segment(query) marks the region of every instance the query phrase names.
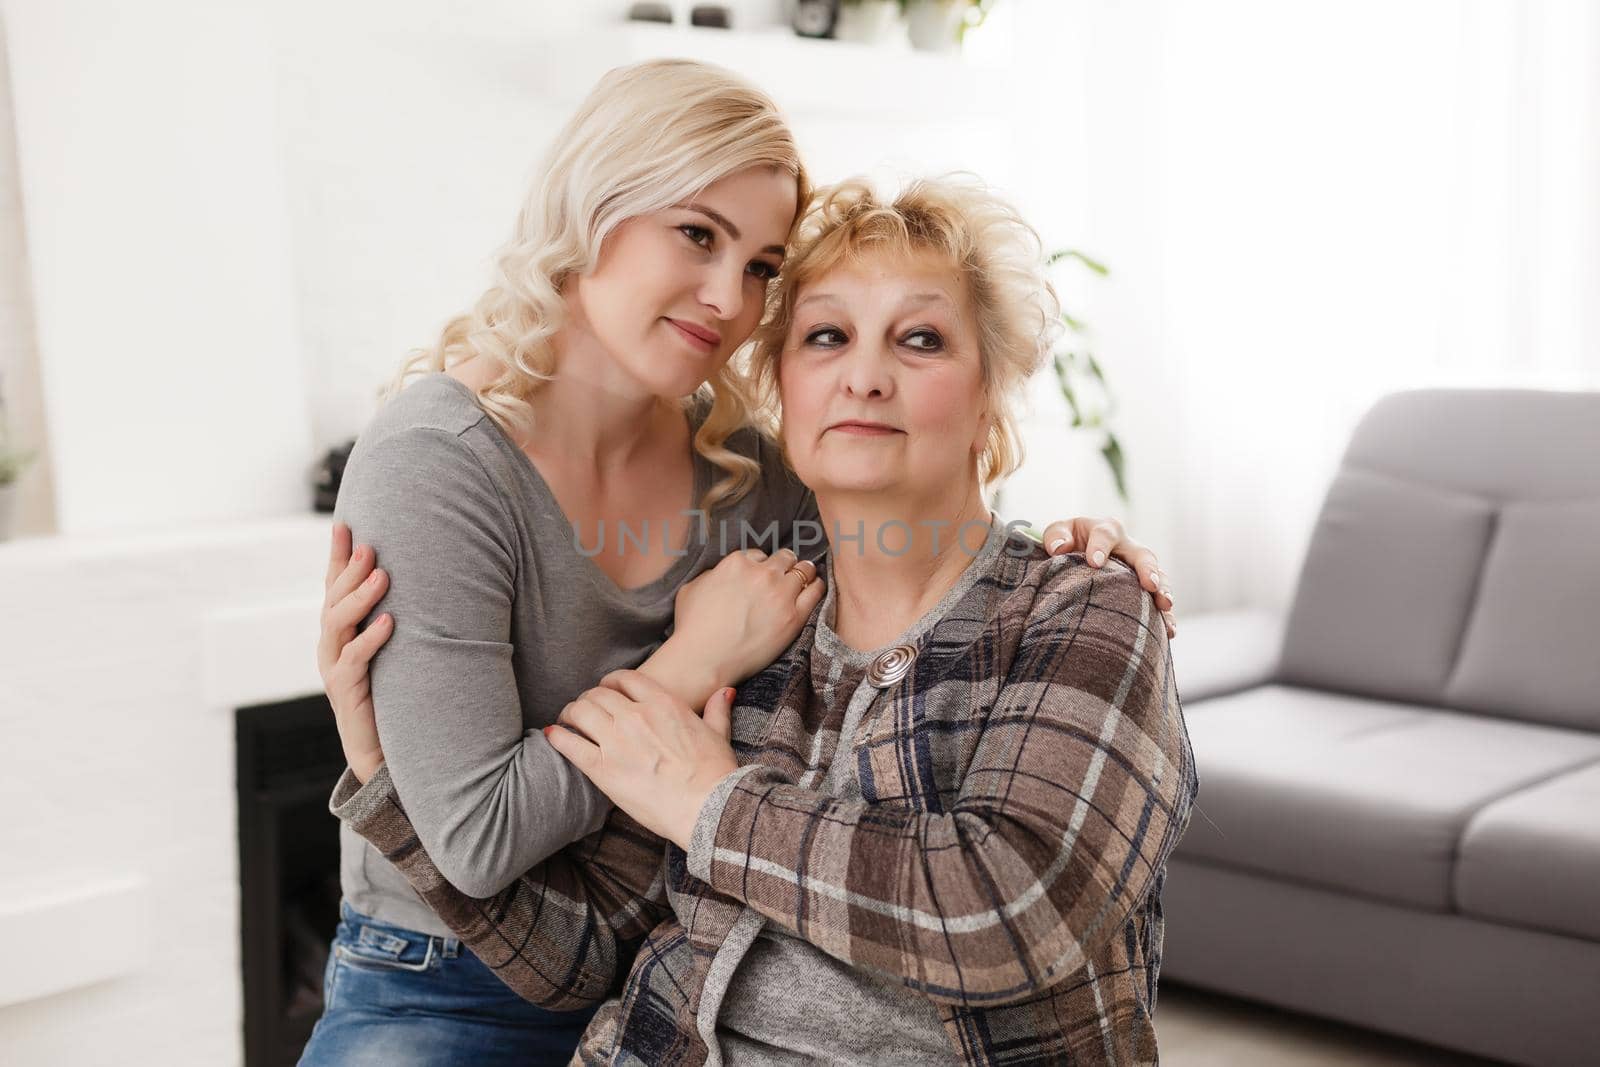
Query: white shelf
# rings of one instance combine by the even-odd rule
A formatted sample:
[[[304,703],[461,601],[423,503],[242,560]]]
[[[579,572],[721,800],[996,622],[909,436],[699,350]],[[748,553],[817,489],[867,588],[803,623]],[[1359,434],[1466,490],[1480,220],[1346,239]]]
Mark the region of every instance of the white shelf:
[[[971,62],[960,53],[922,53],[902,43],[871,45],[804,38],[787,29],[726,30],[663,24],[621,22],[579,34],[468,26],[450,30],[387,29],[378,32],[385,45],[427,63],[516,72],[516,77],[537,83],[543,93],[571,104],[582,99],[606,70],[651,58],[683,57],[721,65],[754,81],[792,115],[849,117],[870,120],[929,121],[1002,113],[1007,106],[1008,70]]]

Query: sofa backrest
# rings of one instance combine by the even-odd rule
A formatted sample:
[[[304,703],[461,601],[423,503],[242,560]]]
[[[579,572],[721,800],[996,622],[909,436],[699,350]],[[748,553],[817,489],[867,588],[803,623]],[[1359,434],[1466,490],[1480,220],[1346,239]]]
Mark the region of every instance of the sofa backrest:
[[[1429,390],[1395,394],[1382,399],[1358,425],[1317,521],[1289,617],[1279,675],[1290,683],[1600,731],[1600,394],[1496,390]]]

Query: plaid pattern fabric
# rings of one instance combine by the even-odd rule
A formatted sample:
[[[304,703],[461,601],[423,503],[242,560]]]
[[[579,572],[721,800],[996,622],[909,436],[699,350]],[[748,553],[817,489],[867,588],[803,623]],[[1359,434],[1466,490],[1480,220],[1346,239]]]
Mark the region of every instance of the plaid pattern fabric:
[[[863,799],[843,800],[792,784],[832,763],[843,709],[822,706],[811,667],[815,616],[785,656],[743,686],[734,715],[734,746],[742,765],[702,812],[690,853],[668,846],[664,871],[650,837],[619,812],[608,826],[485,902],[462,897],[439,878],[407,827],[392,790],[374,778],[354,827],[395,861],[444,920],[519,993],[549,1007],[579,1003],[609,982],[615,943],[665,913],[637,958],[622,998],[602,1007],[579,1050],[583,1062],[688,1065],[715,1059],[700,1017],[703,997],[714,1008],[751,936],[747,907],[843,961],[902,981],[934,1001],[957,1058],[970,1064],[1155,1063],[1154,1007],[1163,933],[1160,894],[1167,858],[1186,826],[1198,785],[1159,614],[1130,571],[1115,562],[1093,570],[1077,554],[1052,558],[1035,546],[1025,555],[1001,554],[920,642],[912,670],[873,704],[846,758],[855,760]]]

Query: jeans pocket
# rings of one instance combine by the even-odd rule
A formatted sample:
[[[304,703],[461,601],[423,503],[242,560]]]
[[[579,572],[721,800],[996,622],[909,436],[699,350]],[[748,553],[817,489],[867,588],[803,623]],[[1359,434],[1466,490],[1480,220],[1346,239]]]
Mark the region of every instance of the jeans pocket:
[[[420,973],[436,969],[439,961],[436,939],[420,933],[394,931],[376,925],[354,924],[355,937],[340,938],[335,943],[335,955],[340,962],[357,969],[411,973]]]
[[[430,942],[424,959],[413,961],[399,959],[392,956],[368,954],[348,945],[337,945],[336,952],[339,961],[354,968],[362,970],[387,971],[410,973],[421,973],[436,969],[437,959]]]

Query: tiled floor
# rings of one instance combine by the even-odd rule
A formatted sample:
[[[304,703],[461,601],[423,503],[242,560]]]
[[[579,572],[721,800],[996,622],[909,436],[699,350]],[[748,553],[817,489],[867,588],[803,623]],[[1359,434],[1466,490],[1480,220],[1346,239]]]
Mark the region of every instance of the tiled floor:
[[[1155,1015],[1163,1067],[1416,1067],[1487,1067],[1498,1062],[1471,1057],[1218,995],[1163,981]]]

